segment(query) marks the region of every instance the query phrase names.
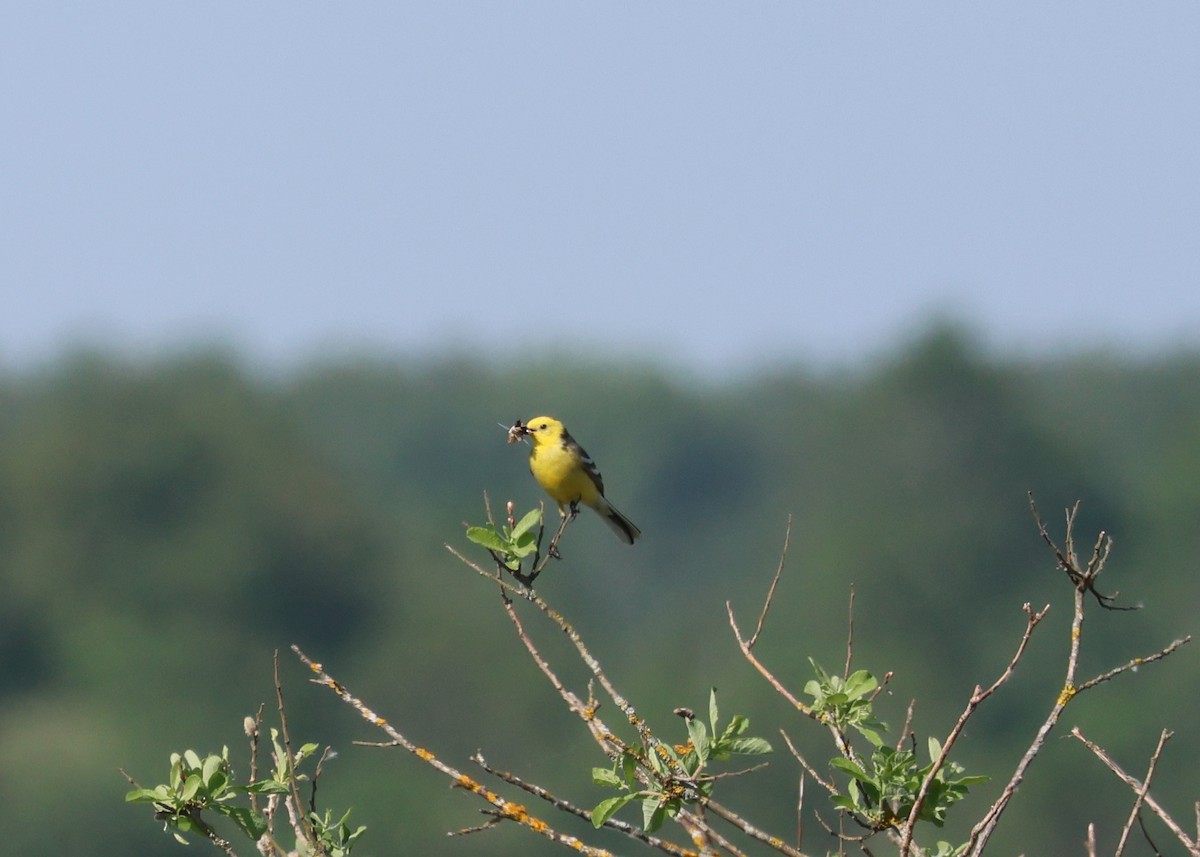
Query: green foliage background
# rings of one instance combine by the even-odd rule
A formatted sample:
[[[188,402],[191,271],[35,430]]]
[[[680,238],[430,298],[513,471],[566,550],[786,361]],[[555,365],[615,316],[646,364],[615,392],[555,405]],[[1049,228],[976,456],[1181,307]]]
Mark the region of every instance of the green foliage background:
[[[895,676],[880,711],[896,730],[915,696],[917,734],[944,736],[976,683],[990,683],[1009,659],[1023,626],[1022,602],[1055,605],[1012,683],[977,714],[955,757],[969,772],[993,776],[951,815],[951,839],[990,805],[1062,684],[1071,593],[1033,529],[1024,494],[1029,489],[1061,533],[1060,510],[1079,497],[1085,548],[1100,527],[1117,539],[1105,582],[1144,610],[1089,617],[1081,675],[1086,677],[1196,631],[1200,591],[1200,357],[1187,353],[1139,360],[1097,353],[1049,362],[987,358],[959,331],[939,328],[870,368],[820,375],[793,368],[722,383],[676,379],[639,365],[557,363],[548,355],[503,371],[466,359],[413,364],[347,360],[261,378],[228,354],[206,353],[138,363],[90,352],[0,380],[0,826],[11,854],[165,855],[182,853],[142,805],[126,806],[119,765],[148,785],[163,780],[171,750],[232,751],[244,761],[241,719],[272,699],[271,652],[296,642],[411,737],[459,767],[479,747],[491,762],[588,806],[605,797],[589,774],[603,760],[519,647],[490,587],[446,552],[445,542],[470,551],[461,524],[482,522],[482,494],[526,508],[540,500],[520,449],[506,446],[502,424],[548,412],[562,418],[603,467],[610,497],[647,535],[631,550],[586,515],[567,533],[562,561],[539,580],[538,590],[571,618],[621,688],[664,736],[685,737],[674,706],[705,707],[709,685],[719,686],[724,712],[749,715],[754,733],[774,739],[782,725],[813,761],[832,757],[826,734],[792,714],[740,658],[724,617],[725,600],[751,625],[779,557],[787,514],[794,515],[791,555],[759,653],[798,692],[810,676],[807,657],[840,670],[850,584],[856,588],[856,665]],[[380,739],[328,693],[315,687],[286,651],[281,660],[293,736],[333,744],[341,753],[324,775],[321,798],[370,828],[357,854],[558,854],[514,827],[448,841],[445,831],[479,823],[478,805],[405,753],[352,747],[351,739]],[[1172,658],[1083,696],[1066,715],[1140,776],[1161,727],[1175,729],[1154,788],[1183,821],[1198,796],[1200,660],[1189,646]],[[1111,850],[1131,797],[1076,741],[1052,739],[993,843],[996,853],[1079,853],[1087,821],[1096,821]],[[778,752],[767,771],[724,786],[725,802],[784,834],[794,829],[795,764]],[[585,681],[560,639],[534,621],[531,626],[568,681]],[[811,821],[806,847],[824,848]],[[833,816],[811,788],[809,803]],[[638,847],[600,838],[625,854]]]

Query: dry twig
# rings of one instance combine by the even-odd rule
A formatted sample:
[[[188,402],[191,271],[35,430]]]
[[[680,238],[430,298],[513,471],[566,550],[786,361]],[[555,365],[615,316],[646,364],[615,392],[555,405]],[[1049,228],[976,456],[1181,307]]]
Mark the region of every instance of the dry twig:
[[[1141,795],[1145,805],[1151,809],[1175,835],[1191,855],[1200,855],[1200,846],[1197,839],[1190,838],[1166,811],[1148,792],[1149,774],[1146,783],[1141,783],[1135,778],[1128,774],[1098,745],[1086,738],[1078,728],[1074,727],[1070,734],[1082,743],[1119,778],[1129,786],[1136,794]],[[1165,738],[1160,740],[1159,746],[1155,753],[1155,761],[1160,751]],[[1170,735],[1164,731],[1164,735]]]
[[[573,836],[556,831],[544,821],[530,814],[524,806],[507,800],[486,788],[482,784],[439,759],[431,752],[410,740],[384,719],[375,713],[324,670],[323,666],[307,657],[298,646],[292,645],[292,651],[317,677],[311,680],[316,684],[329,688],[343,701],[355,708],[366,721],[382,731],[392,739],[390,746],[400,746],[450,779],[454,785],[484,800],[495,810],[497,818],[512,821],[552,841],[567,846],[588,857],[612,857],[607,850],[589,845]]]

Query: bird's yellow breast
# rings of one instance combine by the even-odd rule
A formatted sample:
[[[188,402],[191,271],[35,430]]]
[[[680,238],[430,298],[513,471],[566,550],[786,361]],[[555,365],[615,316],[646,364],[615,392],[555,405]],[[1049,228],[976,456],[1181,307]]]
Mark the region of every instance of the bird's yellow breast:
[[[596,500],[598,493],[596,486],[584,467],[581,459],[572,449],[560,443],[535,444],[530,456],[530,470],[541,487],[561,506],[577,502],[591,506]]]

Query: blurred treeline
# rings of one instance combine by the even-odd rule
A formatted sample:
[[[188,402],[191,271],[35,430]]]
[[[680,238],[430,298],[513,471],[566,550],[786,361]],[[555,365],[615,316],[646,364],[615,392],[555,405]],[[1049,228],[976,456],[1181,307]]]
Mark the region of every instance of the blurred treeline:
[[[895,734],[913,697],[918,735],[946,734],[976,683],[990,684],[1010,658],[1024,624],[1023,602],[1054,605],[1015,678],[977,714],[955,757],[971,772],[994,777],[954,812],[947,838],[958,841],[996,796],[1063,683],[1071,591],[1036,534],[1025,499],[1029,489],[1059,536],[1063,507],[1080,498],[1082,553],[1102,527],[1117,540],[1104,583],[1142,611],[1088,614],[1081,678],[1196,632],[1200,590],[1200,359],[1194,353],[1139,360],[1095,353],[1047,362],[990,358],[954,329],[937,329],[869,368],[813,374],[797,368],[722,383],[674,379],[641,365],[560,364],[551,353],[499,370],[465,359],[404,365],[380,360],[344,361],[270,376],[218,352],[139,362],[89,352],[0,379],[0,828],[9,854],[169,855],[183,853],[142,805],[125,805],[121,765],[147,786],[164,780],[171,750],[246,752],[241,718],[273,700],[271,653],[279,648],[293,739],[333,743],[340,754],[323,776],[320,799],[370,828],[358,854],[559,854],[515,826],[448,840],[445,831],[481,823],[480,805],[402,751],[355,748],[352,739],[383,740],[326,691],[313,686],[285,648],[296,642],[411,737],[472,774],[471,751],[588,807],[608,795],[590,783],[590,768],[605,761],[520,648],[490,586],[446,551],[446,542],[470,551],[461,523],[481,523],[485,490],[497,511],[511,498],[523,509],[540,500],[520,448],[506,446],[502,424],[546,412],[561,417],[602,466],[611,499],[647,534],[630,550],[586,514],[567,532],[561,561],[539,580],[538,590],[573,621],[619,686],[663,736],[685,740],[674,706],[705,707],[708,686],[718,685],[724,716],[741,712],[778,749],[768,770],[724,785],[725,802],[785,836],[793,832],[797,770],[776,730],[783,726],[813,762],[833,757],[826,732],[793,715],[741,658],[726,624],[726,599],[752,628],[793,515],[791,554],[759,653],[798,692],[809,675],[807,655],[838,672],[844,659],[848,597],[855,586],[855,666],[896,674],[880,705]],[[1111,850],[1133,796],[1065,732],[1076,723],[1140,777],[1161,726],[1175,729],[1153,789],[1186,826],[1200,792],[1200,662],[1194,647],[1080,697],[1043,753],[992,843],[996,853],[1079,854],[1088,820]],[[578,692],[585,678],[557,633],[530,615],[529,628]],[[832,847],[809,819],[805,848]],[[826,798],[812,787],[807,802],[832,820]],[[625,854],[637,844],[587,834]],[[533,813],[562,824],[551,810],[527,800]],[[1170,838],[1151,821],[1167,854]]]

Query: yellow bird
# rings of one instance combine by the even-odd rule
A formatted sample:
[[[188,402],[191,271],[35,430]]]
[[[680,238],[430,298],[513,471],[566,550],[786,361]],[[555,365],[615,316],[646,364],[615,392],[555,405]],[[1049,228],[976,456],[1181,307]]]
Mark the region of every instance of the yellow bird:
[[[591,458],[570,435],[561,421],[547,416],[538,416],[522,426],[519,420],[509,431],[510,443],[525,437],[531,438],[532,446],[529,462],[531,472],[539,484],[557,504],[561,514],[576,514],[579,503],[595,510],[623,542],[632,545],[642,533],[633,523],[613,507],[605,498],[602,477]]]

